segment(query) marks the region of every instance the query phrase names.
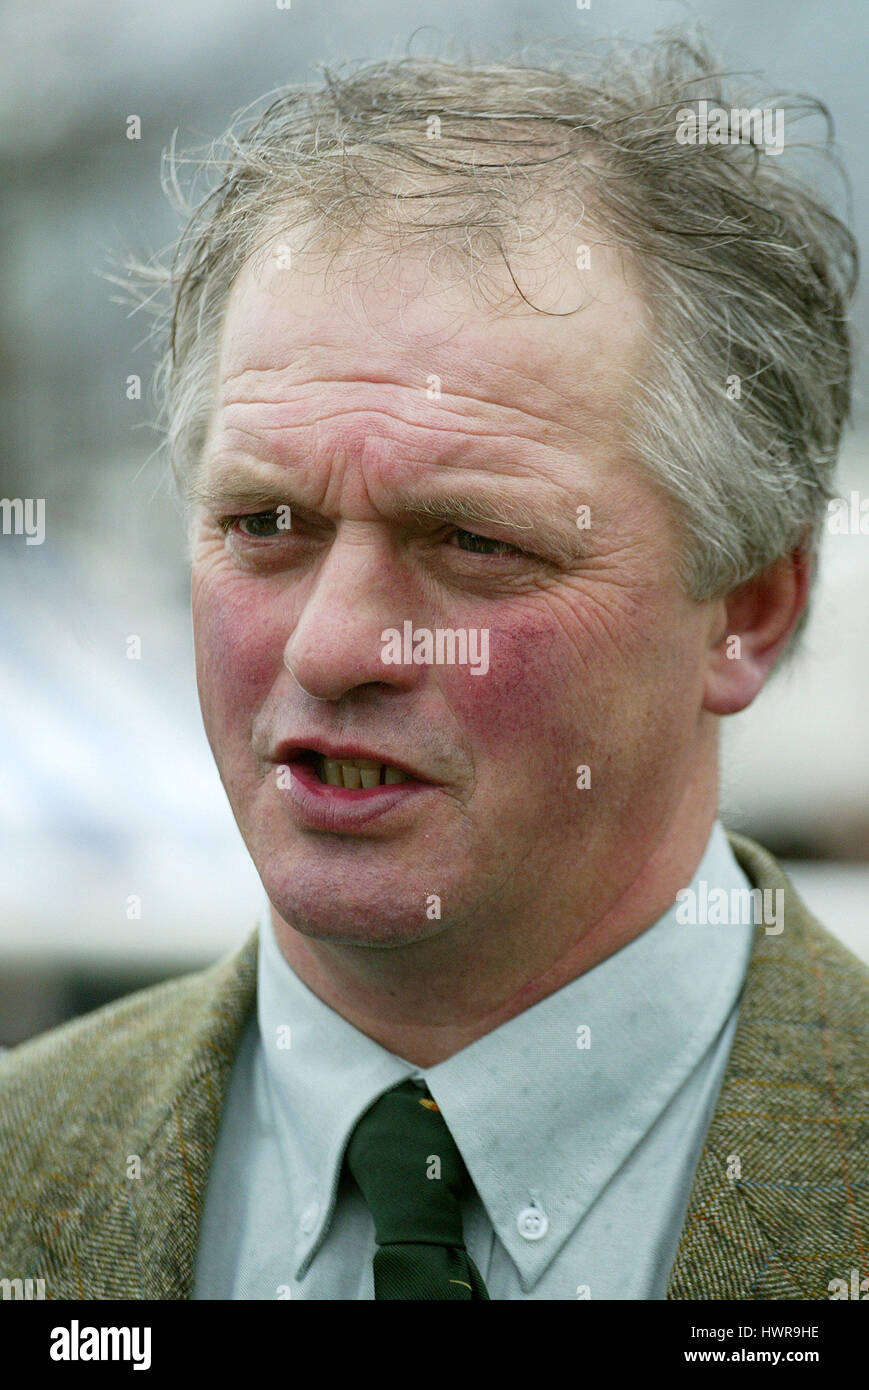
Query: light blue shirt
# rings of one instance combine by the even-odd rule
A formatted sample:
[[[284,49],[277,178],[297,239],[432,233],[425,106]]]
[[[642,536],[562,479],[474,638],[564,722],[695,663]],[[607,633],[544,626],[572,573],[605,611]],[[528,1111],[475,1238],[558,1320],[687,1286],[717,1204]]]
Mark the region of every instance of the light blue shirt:
[[[368,1209],[341,1161],[356,1120],[388,1089],[409,1077],[426,1083],[459,1147],[476,1189],[462,1207],[466,1245],[493,1299],[664,1299],[694,1172],[723,1076],[753,938],[753,925],[681,925],[674,905],[655,925],[593,969],[437,1065],[423,1070],[386,1050],[325,1004],[300,981],[281,954],[266,911],[260,926],[257,1013],[247,1026],[231,1077],[206,1194],[193,1298],[373,1300],[374,1225]],[[752,886],[736,862],[721,825],[716,823],[694,881],[729,890]]]

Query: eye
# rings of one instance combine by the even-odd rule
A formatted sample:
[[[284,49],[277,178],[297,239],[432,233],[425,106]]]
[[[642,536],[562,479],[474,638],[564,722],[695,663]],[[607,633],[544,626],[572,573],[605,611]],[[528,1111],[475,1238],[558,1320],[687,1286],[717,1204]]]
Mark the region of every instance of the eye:
[[[219,524],[225,533],[237,528],[243,536],[251,538],[271,538],[289,530],[289,508],[285,507],[277,510],[265,511],[257,513],[236,515],[222,518]]]
[[[505,542],[457,528],[452,535],[458,547],[470,553],[502,557],[521,556],[525,553],[517,547]]]

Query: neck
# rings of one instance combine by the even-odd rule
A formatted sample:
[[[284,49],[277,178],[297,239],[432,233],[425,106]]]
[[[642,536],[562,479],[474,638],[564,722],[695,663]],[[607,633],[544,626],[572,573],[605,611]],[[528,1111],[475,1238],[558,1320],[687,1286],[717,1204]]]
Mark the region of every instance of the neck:
[[[535,894],[526,910],[446,926],[438,935],[400,947],[376,948],[325,942],[302,935],[272,910],[272,923],[280,949],[297,976],[329,1006],[386,1049],[419,1067],[434,1066],[588,971],[653,925],[672,905],[679,890],[689,884],[703,856],[717,813],[717,777],[688,787],[656,841],[632,847],[630,859],[613,885],[603,872]],[[613,846],[609,863],[625,860],[622,848]]]

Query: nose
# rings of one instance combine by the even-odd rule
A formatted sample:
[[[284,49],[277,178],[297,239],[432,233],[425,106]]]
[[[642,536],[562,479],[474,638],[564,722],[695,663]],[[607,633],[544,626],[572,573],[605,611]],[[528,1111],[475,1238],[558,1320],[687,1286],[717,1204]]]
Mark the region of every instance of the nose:
[[[419,666],[383,663],[383,630],[399,627],[406,618],[415,618],[406,570],[385,542],[373,537],[336,535],[305,597],[283,652],[283,662],[301,688],[316,699],[336,701],[357,687],[379,685],[408,690],[421,678]]]

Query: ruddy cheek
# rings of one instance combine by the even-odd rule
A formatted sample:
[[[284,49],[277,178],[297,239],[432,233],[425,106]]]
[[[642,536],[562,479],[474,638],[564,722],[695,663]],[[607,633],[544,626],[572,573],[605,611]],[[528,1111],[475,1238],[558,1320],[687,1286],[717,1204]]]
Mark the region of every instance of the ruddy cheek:
[[[536,766],[565,756],[565,734],[573,722],[571,718],[575,703],[571,688],[577,672],[570,664],[565,635],[535,620],[497,626],[489,630],[488,670],[474,675],[472,667],[454,668],[449,677],[449,700],[454,713],[477,747],[509,760],[521,748],[524,754],[531,750]]]
[[[284,642],[276,619],[271,616],[260,595],[238,584],[231,587],[205,583],[194,595],[193,610],[197,674],[203,706],[212,711],[221,711],[231,716],[232,711],[249,710],[259,703],[271,687],[281,667]]]

